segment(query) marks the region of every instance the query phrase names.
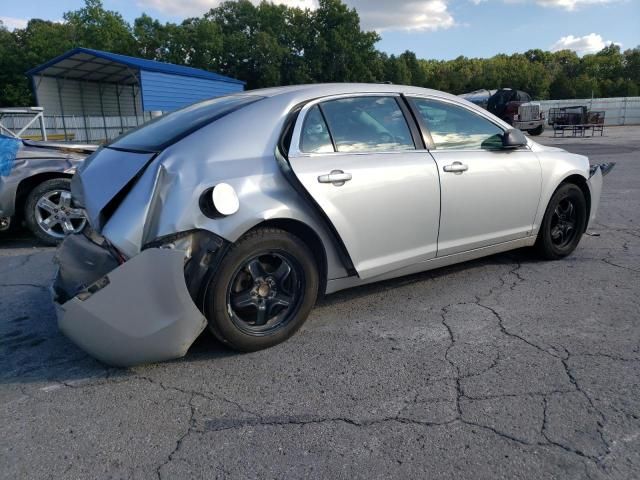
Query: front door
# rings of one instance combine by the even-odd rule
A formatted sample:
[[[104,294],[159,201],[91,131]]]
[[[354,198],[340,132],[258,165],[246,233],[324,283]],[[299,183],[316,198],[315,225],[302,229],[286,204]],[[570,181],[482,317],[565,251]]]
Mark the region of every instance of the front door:
[[[439,170],[442,194],[441,199],[442,204],[438,252],[438,256],[444,256],[530,236],[540,196],[541,184],[541,168],[537,156],[527,147],[516,149],[503,149],[502,144],[503,128],[488,117],[456,103],[428,98],[413,98],[412,103],[431,136],[432,146],[431,152]]]
[[[298,179],[331,221],[342,240],[360,277],[370,278],[418,262],[434,258],[436,254],[440,205],[439,181],[436,163],[426,150],[417,148],[397,96],[369,94],[325,100],[307,105],[301,112],[295,128],[289,155],[289,162]]]

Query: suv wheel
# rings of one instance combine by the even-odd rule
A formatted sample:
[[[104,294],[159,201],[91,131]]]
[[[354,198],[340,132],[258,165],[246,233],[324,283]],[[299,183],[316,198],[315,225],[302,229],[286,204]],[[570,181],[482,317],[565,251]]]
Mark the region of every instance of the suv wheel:
[[[25,218],[27,225],[34,235],[46,244],[53,245],[59,244],[67,235],[81,231],[87,223],[84,210],[74,206],[71,195],[70,180],[65,178],[58,178],[45,181],[33,189],[29,194],[25,203]]]

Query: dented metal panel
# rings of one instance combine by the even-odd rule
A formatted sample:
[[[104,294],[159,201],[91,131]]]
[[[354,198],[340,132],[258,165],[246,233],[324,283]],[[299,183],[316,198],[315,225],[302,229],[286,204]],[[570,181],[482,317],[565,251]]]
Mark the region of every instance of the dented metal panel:
[[[192,343],[206,326],[206,320],[193,302],[186,285],[183,271],[185,252],[178,250],[151,248],[107,274],[108,281],[102,282],[105,286],[82,301],[78,296],[58,307],[58,324],[61,331],[92,356],[110,365],[125,366],[167,360],[184,356]]]
[[[266,98],[220,119],[183,139],[160,153],[141,173],[102,228],[102,234],[127,256],[134,256],[148,243],[162,236],[194,229],[206,230],[232,242],[256,225],[266,220],[283,219],[298,221],[310,227],[320,238],[325,246],[329,278],[340,278],[348,275],[323,220],[301,195],[291,186],[278,164],[275,148],[287,114],[296,103],[274,98]],[[239,195],[240,211],[230,216],[213,219],[205,216],[199,206],[201,193],[221,182],[229,183]],[[238,132],[252,131],[251,143],[238,138]],[[83,169],[82,176],[94,167],[93,160]],[[105,169],[117,162],[115,153],[112,162],[105,162]],[[90,218],[95,216],[93,209],[86,205]],[[267,123],[264,119],[272,116],[278,121]]]
[[[76,200],[85,210],[92,227],[98,231],[102,229],[104,218],[103,211],[119,192],[123,190],[145,167],[154,156],[154,153],[126,152],[107,148],[100,150],[89,157],[79,170],[79,174],[74,177],[72,185],[72,192]]]

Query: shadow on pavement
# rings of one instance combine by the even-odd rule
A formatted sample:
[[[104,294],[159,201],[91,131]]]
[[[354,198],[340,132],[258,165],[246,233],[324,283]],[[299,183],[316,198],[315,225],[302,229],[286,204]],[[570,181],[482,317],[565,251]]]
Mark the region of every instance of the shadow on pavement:
[[[13,227],[7,231],[0,231],[0,250],[12,248],[18,249],[27,248],[52,248],[39,240],[27,230],[23,228],[17,228]]]
[[[92,379],[134,376],[134,370],[109,367],[87,355],[66,338],[57,328],[54,310],[47,287],[40,284],[21,284],[2,286],[0,290],[0,302],[3,306],[3,320],[0,324],[0,384],[22,384],[42,382],[70,383]],[[339,305],[361,297],[372,295],[411,284],[435,279],[463,271],[485,266],[500,265],[513,265],[536,262],[530,251],[524,249],[438,269],[342,291],[320,299],[318,306]],[[185,357],[167,363],[208,361],[241,354],[226,348],[206,329],[194,343]],[[0,248],[26,248],[38,246],[38,242],[28,235],[6,238],[0,238]]]

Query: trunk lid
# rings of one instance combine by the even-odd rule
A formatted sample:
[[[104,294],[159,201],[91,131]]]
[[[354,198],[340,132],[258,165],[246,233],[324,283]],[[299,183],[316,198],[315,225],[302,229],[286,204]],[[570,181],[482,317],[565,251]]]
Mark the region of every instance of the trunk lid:
[[[106,147],[98,150],[87,159],[78,170],[72,181],[72,193],[76,202],[85,209],[89,222],[94,229],[99,232],[132,186],[157,154],[153,152],[125,151]]]

